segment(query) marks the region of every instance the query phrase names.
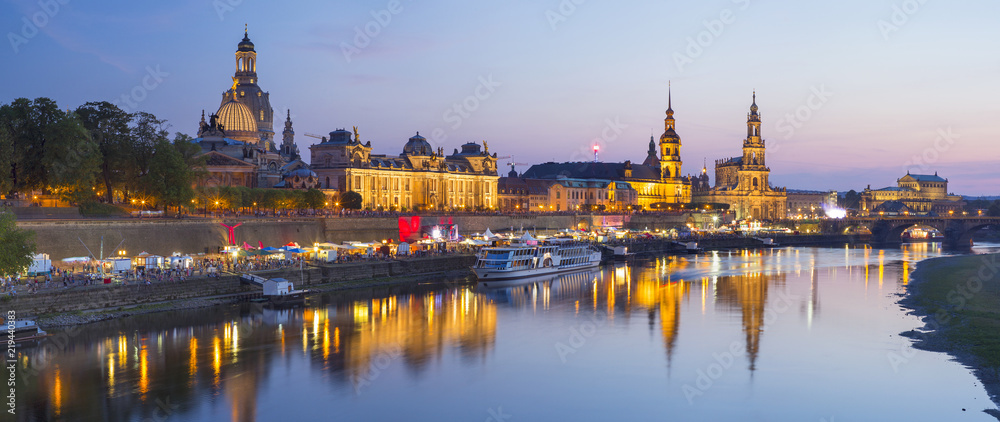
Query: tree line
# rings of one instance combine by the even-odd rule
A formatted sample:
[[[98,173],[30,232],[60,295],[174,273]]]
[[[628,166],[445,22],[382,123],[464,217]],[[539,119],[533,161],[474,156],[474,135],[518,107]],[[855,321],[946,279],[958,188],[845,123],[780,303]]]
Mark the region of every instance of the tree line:
[[[52,99],[42,97],[34,99],[19,98],[0,106],[0,169],[11,169],[0,173],[0,191],[9,195],[34,191],[57,195],[77,205],[89,202],[128,203],[135,198],[148,198],[152,207],[186,206],[195,197],[194,182],[203,170],[204,164],[197,156],[202,150],[189,136],[179,133],[171,140],[166,122],[147,112],[128,113],[108,102],[89,102],[72,110],[62,110]]]

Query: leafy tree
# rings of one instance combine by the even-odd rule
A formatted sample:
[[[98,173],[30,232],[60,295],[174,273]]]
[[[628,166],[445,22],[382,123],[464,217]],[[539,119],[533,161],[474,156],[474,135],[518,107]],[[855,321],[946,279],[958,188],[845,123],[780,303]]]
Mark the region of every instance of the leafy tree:
[[[13,139],[6,125],[0,121],[0,192],[11,192],[14,186],[12,176],[12,171],[7,171],[12,169],[13,163],[12,164],[13,150]],[[0,114],[0,120],[2,120],[2,114]]]
[[[25,98],[19,98],[0,108],[0,125],[4,126],[11,141],[11,177],[14,190],[46,189],[48,170],[45,166],[44,160],[47,140],[51,135],[50,128],[59,121],[67,118],[66,113],[60,110],[55,102],[49,98],[40,97],[32,101]]]
[[[853,189],[845,193],[843,197],[839,199],[839,204],[841,208],[848,209],[857,209],[860,203],[861,195]]]
[[[16,218],[10,210],[3,210],[0,214],[0,274],[10,275],[22,272],[32,263],[32,256],[37,248],[34,242],[35,233],[33,231],[21,229],[16,226]]]
[[[1000,216],[1000,200],[997,200],[992,203],[989,207],[987,211],[987,215],[990,216]]]
[[[200,145],[193,142],[193,138],[183,133],[177,132],[174,139],[173,143],[187,165],[191,173],[192,183],[196,183],[207,175],[205,157],[201,156],[202,152]]]
[[[348,209],[353,209],[357,210],[362,208],[363,200],[362,195],[356,192],[352,191],[346,191],[341,197],[340,203],[343,208]]]
[[[306,208],[315,209],[322,208],[325,206],[326,198],[322,191],[312,188],[310,188],[304,192],[304,200]]]
[[[65,117],[51,124],[45,131],[46,145],[43,153],[42,164],[46,170],[47,186],[51,188],[73,203],[81,203],[93,197],[93,188],[100,165],[100,159],[97,146],[79,120],[68,112]]]
[[[156,198],[159,204],[178,207],[188,204],[194,197],[191,178],[192,174],[182,155],[173,144],[165,139],[160,139],[154,147],[154,153],[151,159],[149,171],[143,181],[146,192]]]
[[[127,170],[133,166],[130,155],[131,133],[130,123],[132,119],[132,115],[122,110],[115,105],[108,102],[89,102],[77,108],[76,112],[93,139],[97,144],[101,159],[99,178],[104,186],[105,199],[109,203],[113,202],[114,189],[125,183],[130,172]]]

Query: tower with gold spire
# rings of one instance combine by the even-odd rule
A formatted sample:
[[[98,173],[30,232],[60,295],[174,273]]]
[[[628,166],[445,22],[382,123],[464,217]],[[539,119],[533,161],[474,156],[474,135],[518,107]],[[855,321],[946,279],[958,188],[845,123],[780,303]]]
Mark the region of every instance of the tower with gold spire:
[[[682,163],[680,155],[681,139],[676,132],[675,127],[674,111],[672,109],[672,96],[671,87],[668,86],[668,107],[666,111],[666,116],[664,120],[665,130],[660,139],[660,148],[661,156],[659,161],[662,180],[666,182],[674,180],[679,181],[680,177]]]
[[[787,205],[787,194],[785,189],[771,186],[769,178],[770,169],[767,167],[765,142],[761,133],[761,118],[754,91],[753,98],[747,118],[747,135],[743,142],[741,156],[717,160],[715,166],[715,186],[707,190],[696,190],[693,198],[695,203],[704,204],[728,204],[738,219],[776,220],[785,218]]]
[[[269,93],[264,91],[259,87],[256,69],[257,55],[254,44],[250,41],[246,27],[244,37],[239,43],[235,54],[236,62],[236,69],[231,88],[223,93],[220,110],[233,102],[243,105],[249,113],[244,112],[242,107],[235,107],[231,104],[227,107],[234,111],[228,114],[218,113],[222,123],[227,127],[251,128],[250,123],[243,121],[248,114],[252,118],[254,130],[258,133],[252,138],[242,135],[238,140],[253,143],[268,151],[276,151],[274,143],[273,118],[273,110],[269,101]],[[230,121],[230,116],[240,120],[236,121]]]

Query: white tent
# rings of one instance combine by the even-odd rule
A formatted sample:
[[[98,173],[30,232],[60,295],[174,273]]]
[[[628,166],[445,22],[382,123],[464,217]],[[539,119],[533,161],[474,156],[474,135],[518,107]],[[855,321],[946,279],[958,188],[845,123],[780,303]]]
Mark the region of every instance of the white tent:
[[[404,242],[400,242],[397,247],[397,255],[409,255],[409,252],[410,246],[408,243]]]
[[[536,240],[529,232],[525,232],[523,236],[520,237],[520,240],[527,242],[528,241]]]
[[[487,229],[483,234],[483,238],[486,239],[490,239],[496,237],[490,230],[488,227]]]

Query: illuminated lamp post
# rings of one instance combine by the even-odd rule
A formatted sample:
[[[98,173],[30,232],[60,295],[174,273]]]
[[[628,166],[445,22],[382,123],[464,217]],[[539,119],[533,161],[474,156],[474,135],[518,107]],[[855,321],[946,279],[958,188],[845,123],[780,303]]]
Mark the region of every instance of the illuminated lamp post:
[[[595,144],[593,147],[594,155],[594,161],[595,163],[598,162],[598,155],[600,147],[598,147],[600,146]]]

